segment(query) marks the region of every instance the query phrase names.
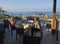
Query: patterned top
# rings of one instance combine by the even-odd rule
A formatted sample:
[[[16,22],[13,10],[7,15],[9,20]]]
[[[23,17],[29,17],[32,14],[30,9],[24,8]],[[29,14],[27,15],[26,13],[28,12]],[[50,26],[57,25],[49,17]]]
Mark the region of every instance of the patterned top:
[[[40,28],[40,25],[38,21],[35,21],[37,22],[33,22],[35,23],[33,24],[35,28]]]

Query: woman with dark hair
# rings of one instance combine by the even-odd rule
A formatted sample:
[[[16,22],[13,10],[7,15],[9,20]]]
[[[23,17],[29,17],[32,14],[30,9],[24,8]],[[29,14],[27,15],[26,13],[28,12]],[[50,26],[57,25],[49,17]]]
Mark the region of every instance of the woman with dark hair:
[[[41,25],[39,21],[39,18],[35,16],[34,15],[34,19],[32,28],[31,33],[33,37],[34,33],[34,32],[41,31]]]
[[[8,19],[3,18],[5,19],[3,19],[4,25],[4,29],[8,28],[9,30],[9,23]]]
[[[11,18],[10,21],[11,29],[15,29],[15,23],[13,18]]]

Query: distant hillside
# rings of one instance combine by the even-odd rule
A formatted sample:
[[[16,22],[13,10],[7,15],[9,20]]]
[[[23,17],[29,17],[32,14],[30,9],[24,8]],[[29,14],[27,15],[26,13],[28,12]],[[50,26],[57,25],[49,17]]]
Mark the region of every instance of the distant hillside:
[[[4,10],[3,11],[2,9],[2,13],[0,13],[0,19],[7,18],[8,17],[9,19],[10,15],[6,14],[8,12]]]

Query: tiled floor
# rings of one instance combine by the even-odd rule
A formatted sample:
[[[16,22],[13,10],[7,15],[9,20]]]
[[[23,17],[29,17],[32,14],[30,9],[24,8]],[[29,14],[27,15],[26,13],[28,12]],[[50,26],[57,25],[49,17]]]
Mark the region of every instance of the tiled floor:
[[[18,36],[16,41],[16,31],[14,29],[13,34],[12,38],[9,30],[6,30],[5,39],[4,40],[4,44],[23,44],[24,39],[23,41],[23,35],[19,36],[21,37]],[[38,41],[40,41],[40,44],[56,44],[56,36],[51,34],[51,32],[45,31],[43,31],[43,37],[41,41],[40,37]],[[33,40],[34,38],[31,39]],[[27,38],[29,38],[28,36]],[[37,37],[36,39],[38,39]],[[30,42],[30,39],[29,40]],[[27,41],[27,40],[26,39],[26,41]],[[34,40],[34,41],[35,41],[36,40]]]
[[[56,44],[60,44],[60,31],[58,31],[58,41],[57,39]]]
[[[23,44],[23,41],[25,41],[26,42],[27,41],[27,43],[30,42],[32,44],[32,42],[35,42],[36,43],[37,41],[40,41],[40,43],[37,44],[56,44],[56,43],[59,44],[60,42],[59,41],[60,41],[60,32],[59,32],[59,40],[56,42],[56,36],[51,34],[51,31],[48,32],[48,31],[47,32],[45,27],[41,29],[43,29],[43,36],[42,39],[40,37],[37,38],[37,37],[34,37],[32,38],[31,37],[29,38],[29,37],[26,38],[23,35],[20,35],[20,37],[19,36],[17,36],[17,40],[16,40],[16,30],[14,30],[12,36],[11,36],[11,29],[10,29],[10,26],[9,29],[4,30],[6,31],[6,32],[4,36],[5,36],[5,39],[4,39],[4,44]],[[37,35],[39,35],[39,33]],[[25,40],[25,39],[27,39]],[[38,40],[36,41],[36,40]],[[33,41],[31,42],[31,41]],[[30,38],[31,38],[31,39]]]

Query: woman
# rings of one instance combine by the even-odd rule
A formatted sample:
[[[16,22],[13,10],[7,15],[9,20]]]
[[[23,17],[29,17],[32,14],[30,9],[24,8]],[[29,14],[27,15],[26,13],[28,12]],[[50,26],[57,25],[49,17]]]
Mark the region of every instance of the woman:
[[[34,32],[39,31],[41,31],[41,25],[39,21],[39,18],[38,17],[34,17],[33,25],[32,28],[31,33],[33,37],[34,33]]]
[[[15,29],[15,23],[13,18],[11,18],[10,21],[11,29]]]

